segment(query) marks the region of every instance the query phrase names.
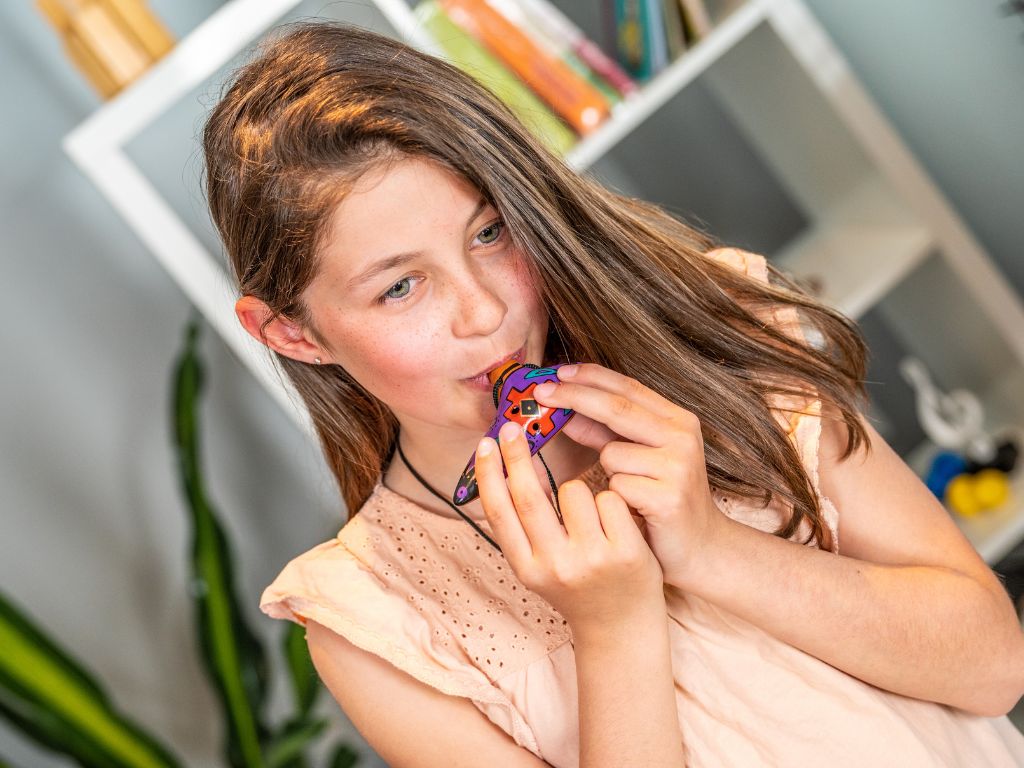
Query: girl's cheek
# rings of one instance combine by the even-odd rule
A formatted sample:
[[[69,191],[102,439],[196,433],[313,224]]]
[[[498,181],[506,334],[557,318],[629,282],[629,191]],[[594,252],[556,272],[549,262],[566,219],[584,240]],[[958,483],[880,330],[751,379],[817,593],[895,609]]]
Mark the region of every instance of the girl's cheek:
[[[515,257],[509,260],[510,267],[507,278],[516,288],[518,293],[523,301],[532,305],[538,304],[539,300],[530,265],[523,254],[517,250]]]

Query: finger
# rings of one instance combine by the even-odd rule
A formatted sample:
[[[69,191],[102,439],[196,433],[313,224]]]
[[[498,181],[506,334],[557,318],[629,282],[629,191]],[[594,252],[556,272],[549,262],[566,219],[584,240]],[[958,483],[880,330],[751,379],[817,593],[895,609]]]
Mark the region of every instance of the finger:
[[[656,391],[643,384],[634,378],[595,363],[584,363],[576,365],[576,371],[570,376],[566,375],[569,371],[560,367],[556,372],[561,382],[570,382],[604,390],[604,391],[626,397],[642,405],[652,412],[667,418],[680,407]]]
[[[504,555],[515,570],[532,556],[531,545],[518,516],[503,474],[500,454],[496,443],[491,437],[485,437],[481,441],[475,454],[475,475],[481,504],[490,527]]]
[[[688,476],[685,460],[686,454],[681,448],[674,446],[659,448],[621,440],[612,440],[602,449],[600,460],[602,467],[607,475],[634,476],[661,482],[677,480]],[[628,504],[639,506],[626,497]]]
[[[563,426],[561,431],[571,440],[599,452],[608,443],[623,438],[600,422],[575,411]]]
[[[597,509],[605,536],[611,544],[625,544],[634,542],[638,536],[642,538],[637,525],[634,521],[628,505],[618,493],[610,490],[605,490],[598,493],[595,499]]]
[[[593,493],[583,480],[575,479],[562,484],[559,488],[559,504],[567,535],[570,540],[582,544],[604,540],[604,535]]]
[[[645,519],[652,514],[651,510],[671,509],[674,503],[672,499],[666,498],[665,485],[660,481],[646,477],[632,474],[618,473],[609,478],[609,490],[613,490],[631,507],[637,510]],[[613,482],[615,486],[614,490],[610,487]]]
[[[577,413],[604,424],[615,433],[635,442],[656,447],[664,447],[668,438],[674,438],[673,430],[666,430],[666,425],[676,423],[683,432],[691,431],[690,420],[681,420],[681,414],[690,413],[672,404],[670,411],[658,404],[653,412],[650,408],[651,398],[638,395],[643,386],[631,378],[625,393],[613,391],[585,383],[577,383],[578,374],[571,382],[559,383],[553,392],[545,394],[535,389],[534,395],[538,402],[547,407],[559,407],[570,408]]]
[[[548,544],[566,540],[567,534],[557,519],[555,511],[541,487],[526,438],[520,426],[514,422],[504,424],[499,434],[499,442],[507,474],[507,482],[512,501],[534,552]]]

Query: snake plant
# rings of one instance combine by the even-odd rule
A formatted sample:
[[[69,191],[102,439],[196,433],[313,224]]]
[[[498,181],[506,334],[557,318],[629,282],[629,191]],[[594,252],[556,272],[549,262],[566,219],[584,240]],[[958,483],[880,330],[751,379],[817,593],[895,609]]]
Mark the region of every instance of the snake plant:
[[[216,693],[225,729],[225,763],[233,768],[309,768],[306,750],[322,733],[328,722],[311,714],[322,687],[309,656],[302,626],[287,623],[280,651],[293,689],[294,713],[272,728],[262,713],[267,700],[269,670],[263,646],[243,619],[235,589],[232,551],[203,484],[200,466],[198,404],[205,374],[196,350],[202,318],[194,312],[186,328],[185,345],[175,364],[171,418],[178,467],[191,524],[191,591],[200,659]],[[172,751],[116,707],[93,676],[10,599],[0,593],[0,713],[29,739],[67,756],[86,768],[181,768],[182,762]],[[358,753],[341,741],[332,748],[326,768],[350,768],[358,763]]]

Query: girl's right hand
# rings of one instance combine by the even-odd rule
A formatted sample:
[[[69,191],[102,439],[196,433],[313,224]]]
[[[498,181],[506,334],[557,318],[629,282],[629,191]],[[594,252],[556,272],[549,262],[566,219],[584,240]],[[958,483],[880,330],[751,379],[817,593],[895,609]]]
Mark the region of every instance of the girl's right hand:
[[[475,455],[475,474],[482,506],[497,543],[522,584],[545,599],[575,630],[621,625],[635,615],[650,614],[651,606],[664,606],[664,574],[657,559],[632,517],[628,506],[618,493],[606,489],[595,496],[581,479],[570,480],[559,487],[558,500],[565,528],[559,523],[555,511],[540,484],[526,440],[519,426],[512,424],[500,434],[500,456],[493,439],[484,437]],[[502,457],[508,474],[507,482],[502,471]],[[505,439],[506,430],[513,433],[510,441]]]

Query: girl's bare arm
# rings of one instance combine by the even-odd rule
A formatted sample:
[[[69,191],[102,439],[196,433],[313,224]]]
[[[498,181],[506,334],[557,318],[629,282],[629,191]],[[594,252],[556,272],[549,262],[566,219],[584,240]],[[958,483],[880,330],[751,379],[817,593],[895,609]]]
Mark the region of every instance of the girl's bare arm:
[[[370,746],[394,768],[458,768],[462,766],[499,765],[505,768],[539,768],[548,764],[517,744],[466,698],[447,695],[415,679],[370,651],[363,650],[328,628],[310,619],[307,624],[307,642],[318,674],[343,711]],[[580,630],[574,634],[579,698],[581,768],[630,765],[681,768],[684,762],[668,653],[667,614],[652,610],[625,631]]]
[[[678,718],[670,656],[668,620],[663,599],[639,606],[629,621],[602,626],[573,628],[579,707],[580,768],[635,765],[650,768],[681,768],[686,765],[685,750]]]
[[[691,578],[681,580],[666,572],[666,581],[683,592],[695,594],[751,622],[780,639],[868,683],[907,696],[943,703],[990,718],[1008,713],[1024,692],[1024,636],[1013,605],[997,577],[961,534],[942,505],[867,421],[863,421],[874,448],[868,457],[860,452],[839,464],[836,458],[846,445],[845,429],[835,416],[823,421],[820,474],[823,491],[839,508],[839,555],[787,541],[728,519],[717,545],[693,563]]]
[[[314,665],[320,678],[347,717],[374,751],[392,768],[476,768],[480,766],[500,766],[504,768],[544,768],[551,765],[516,743],[511,736],[490,720],[468,698],[446,694],[409,675],[375,653],[356,646],[342,635],[310,619],[307,623],[307,642]]]

